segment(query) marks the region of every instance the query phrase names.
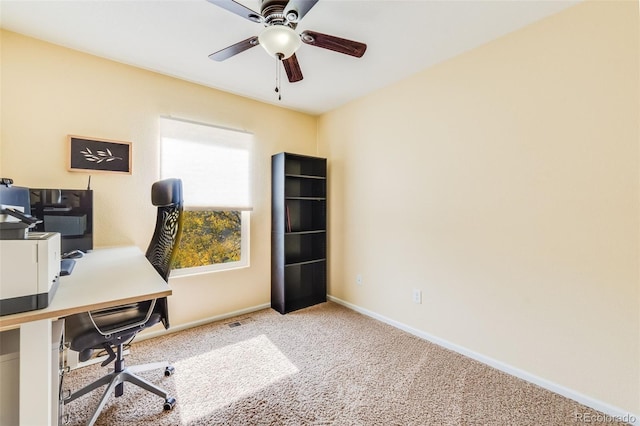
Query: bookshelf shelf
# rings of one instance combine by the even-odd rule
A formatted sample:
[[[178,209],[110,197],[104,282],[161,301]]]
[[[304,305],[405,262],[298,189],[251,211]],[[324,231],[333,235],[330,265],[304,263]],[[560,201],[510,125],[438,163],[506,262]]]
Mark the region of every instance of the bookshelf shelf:
[[[326,259],[322,258],[323,259],[317,259],[299,262],[293,263],[289,263],[285,264],[285,268],[296,266],[312,264],[322,262],[326,262]]]
[[[305,231],[287,232],[286,231],[285,235],[290,235],[307,234],[320,233],[324,233],[327,231],[323,229],[321,230]]]
[[[322,176],[309,175],[291,174],[285,174],[285,177],[298,178],[311,179],[326,180],[326,177]]]

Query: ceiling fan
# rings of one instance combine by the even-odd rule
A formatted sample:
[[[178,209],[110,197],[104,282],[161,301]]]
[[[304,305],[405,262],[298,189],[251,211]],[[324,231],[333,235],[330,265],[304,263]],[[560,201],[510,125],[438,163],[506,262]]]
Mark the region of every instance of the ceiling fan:
[[[260,14],[233,0],[207,0],[211,3],[251,21],[261,24],[265,27],[259,35],[244,40],[213,53],[208,57],[216,61],[222,61],[260,44],[271,56],[282,62],[289,81],[293,83],[304,79],[295,52],[303,43],[356,57],[362,57],[366,50],[366,44],[312,31],[306,30],[299,35],[295,32],[298,23],[319,0],[261,0]]]

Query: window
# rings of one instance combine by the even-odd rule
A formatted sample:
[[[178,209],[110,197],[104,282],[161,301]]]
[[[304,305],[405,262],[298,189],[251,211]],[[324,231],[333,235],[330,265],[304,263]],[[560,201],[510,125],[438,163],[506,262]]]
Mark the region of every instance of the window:
[[[175,177],[182,179],[185,206],[182,237],[172,275],[182,275],[231,268],[248,265],[249,212],[252,208],[250,187],[250,156],[253,137],[249,133],[193,122],[162,117],[160,121],[161,158],[160,165],[161,178]]]

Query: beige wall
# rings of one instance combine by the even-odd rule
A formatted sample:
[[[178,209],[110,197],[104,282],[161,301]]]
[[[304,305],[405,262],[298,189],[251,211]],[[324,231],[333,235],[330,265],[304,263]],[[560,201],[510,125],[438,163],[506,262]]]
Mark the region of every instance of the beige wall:
[[[509,35],[320,117],[319,126],[319,153],[330,158],[330,295],[589,397],[640,414],[639,149],[639,85],[638,2],[591,2],[582,4]],[[423,291],[423,304],[412,304],[413,288]],[[362,274],[363,285],[356,285],[356,274]]]
[[[133,142],[133,175],[93,174],[91,182],[95,200],[95,245],[100,246],[132,243],[145,250],[151,236],[155,214],[150,202],[150,186],[159,177],[157,119],[162,114],[251,131],[255,134],[254,177],[254,210],[251,217],[251,263],[250,268],[172,279],[171,322],[175,326],[267,303],[270,299],[270,155],[282,151],[316,154],[316,118],[254,101],[38,41],[14,33],[2,31],[0,176],[13,178],[16,184],[33,187],[58,187],[85,188],[88,174],[66,171],[66,136],[72,134]]]

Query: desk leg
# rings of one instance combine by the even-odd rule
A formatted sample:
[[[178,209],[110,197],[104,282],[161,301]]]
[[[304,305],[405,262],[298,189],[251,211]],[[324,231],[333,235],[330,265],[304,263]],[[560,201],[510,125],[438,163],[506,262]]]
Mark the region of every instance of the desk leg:
[[[52,397],[51,393],[52,385],[51,339],[52,331],[52,321],[48,319],[25,323],[20,326],[20,381],[19,414],[20,426],[31,425],[52,426]]]

